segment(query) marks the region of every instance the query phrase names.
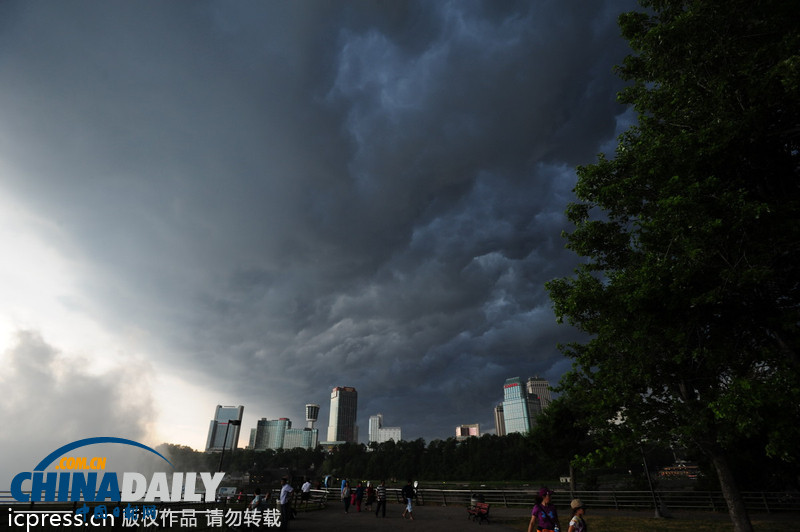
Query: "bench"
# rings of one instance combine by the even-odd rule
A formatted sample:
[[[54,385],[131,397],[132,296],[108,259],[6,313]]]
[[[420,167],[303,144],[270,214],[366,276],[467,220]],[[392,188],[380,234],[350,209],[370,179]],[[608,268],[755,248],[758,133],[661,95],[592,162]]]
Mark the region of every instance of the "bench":
[[[468,519],[472,519],[474,521],[478,521],[480,525],[484,521],[489,522],[489,514],[490,504],[483,502],[478,502],[472,507],[467,508],[468,514]]]
[[[309,495],[309,499],[303,502],[300,490],[295,490],[293,493],[294,497],[292,506],[297,510],[300,509],[306,510],[310,507],[316,507],[320,509],[327,507],[327,498],[328,494],[326,490],[318,489],[311,489]]]

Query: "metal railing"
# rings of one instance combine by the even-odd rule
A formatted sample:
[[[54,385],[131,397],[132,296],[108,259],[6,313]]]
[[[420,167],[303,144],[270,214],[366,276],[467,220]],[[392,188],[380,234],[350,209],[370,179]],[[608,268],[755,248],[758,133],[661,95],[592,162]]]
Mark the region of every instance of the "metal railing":
[[[536,490],[509,489],[453,490],[422,487],[417,490],[416,502],[422,505],[445,506],[469,506],[475,498],[496,506],[525,508],[533,506]],[[632,510],[654,510],[653,494],[647,491],[579,491],[555,490],[552,501],[559,507],[568,507],[572,498],[579,498],[589,507],[601,509]],[[656,490],[655,495],[661,509],[713,511],[725,512],[728,508],[720,491],[680,491]],[[744,492],[743,497],[749,511],[767,513],[793,511],[800,512],[800,492]],[[35,505],[60,505],[71,507],[78,503],[17,503],[11,496],[9,491],[0,491],[0,503],[31,507]],[[323,497],[332,502],[339,499],[339,490],[335,488],[324,490],[314,490],[312,506],[319,506]],[[387,488],[387,500],[402,503],[400,488]],[[182,506],[192,503],[180,502],[173,505]],[[200,505],[213,505],[216,503],[196,503]]]
[[[417,503],[423,505],[454,506],[469,506],[475,498],[494,505],[508,507],[532,507],[537,490],[493,489],[471,490],[453,490],[430,488],[418,488],[417,493]],[[655,510],[653,495],[650,491],[557,491],[551,496],[556,506],[567,507],[573,498],[579,498],[589,507],[601,509],[630,510]],[[656,490],[655,495],[661,509],[711,511],[727,512],[727,506],[721,491],[678,491]],[[748,511],[767,513],[793,511],[800,511],[800,492],[745,492],[743,495]],[[387,497],[389,501],[402,502],[400,489],[387,487]],[[339,490],[332,488],[328,490],[328,500],[339,500]]]

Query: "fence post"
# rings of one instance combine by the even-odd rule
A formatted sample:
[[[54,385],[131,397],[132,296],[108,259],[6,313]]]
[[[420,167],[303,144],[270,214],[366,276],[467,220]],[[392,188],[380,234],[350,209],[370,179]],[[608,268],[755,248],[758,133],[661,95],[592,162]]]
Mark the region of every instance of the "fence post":
[[[767,513],[771,513],[766,495],[766,494],[767,493],[763,492],[761,493],[765,508]]]
[[[615,491],[612,491],[612,496],[614,503],[615,509],[618,510],[619,510],[619,506],[617,498],[616,493]]]

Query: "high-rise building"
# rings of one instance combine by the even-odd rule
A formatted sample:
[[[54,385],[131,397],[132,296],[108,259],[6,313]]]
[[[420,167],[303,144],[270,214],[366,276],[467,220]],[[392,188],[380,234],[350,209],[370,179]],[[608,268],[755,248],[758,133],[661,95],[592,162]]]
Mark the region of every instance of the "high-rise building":
[[[270,420],[263,418],[257,422],[254,450],[279,449],[283,448],[284,444],[285,433],[287,429],[291,428],[291,421],[287,418],[280,418],[276,420]]]
[[[358,439],[358,431],[356,423],[357,417],[357,391],[352,387],[336,387],[332,389],[328,434],[328,442],[348,442],[357,443]]]
[[[257,422],[257,427],[251,431],[250,447],[255,450],[278,449],[290,449],[300,447],[312,450],[318,444],[318,429],[305,428],[293,429],[291,420],[287,418],[280,418],[276,420],[270,420],[263,418]]]
[[[503,406],[502,402],[496,406],[494,410],[495,428],[495,432],[497,436],[502,436],[506,435],[505,423]]]
[[[318,429],[305,427],[303,428],[291,428],[286,430],[284,440],[283,448],[286,449],[301,448],[310,449],[314,449],[319,442],[318,439]]]
[[[464,440],[470,437],[480,437],[480,428],[479,424],[470,424],[468,425],[461,425],[456,427],[456,440]]]
[[[380,413],[376,415],[370,416],[369,420],[368,431],[368,442],[378,441],[378,432],[382,425],[383,416]]]
[[[536,425],[536,421],[539,415],[543,410],[541,401],[538,396],[529,394],[527,397],[528,406],[529,422],[531,429]]]
[[[305,404],[305,413],[307,428],[313,429],[315,423],[318,419],[319,415],[320,405],[318,404]]]
[[[495,421],[498,435],[516,432],[524,433],[530,431],[535,425],[538,417],[551,401],[550,389],[548,381],[537,376],[529,378],[524,385],[519,377],[510,378],[505,381],[504,388],[504,402],[495,409]],[[501,425],[503,429],[502,434],[500,429]]]
[[[402,432],[400,427],[383,427],[383,415],[379,413],[380,414],[370,416],[369,420],[368,439],[371,444],[371,442],[382,443],[391,440],[397,442],[402,439]]]
[[[506,379],[504,386],[504,397],[503,406],[505,427],[508,434],[516,432],[521,433],[526,433],[531,429],[529,410],[529,404],[526,390],[520,377]]]
[[[541,405],[541,411],[547,408],[551,401],[551,395],[549,382],[546,379],[536,376],[528,378],[526,385],[526,390],[529,395],[538,397]]]
[[[221,451],[224,449],[229,450],[235,450],[238,446],[240,427],[244,408],[242,405],[236,406],[227,406],[217,405],[216,408],[214,418],[210,423],[206,447],[206,452]],[[234,420],[234,424],[229,422]]]

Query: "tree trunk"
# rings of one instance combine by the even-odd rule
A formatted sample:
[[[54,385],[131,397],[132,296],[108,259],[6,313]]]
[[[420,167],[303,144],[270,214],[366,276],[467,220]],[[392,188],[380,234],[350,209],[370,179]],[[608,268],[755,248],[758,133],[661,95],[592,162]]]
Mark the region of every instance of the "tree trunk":
[[[728,458],[724,454],[717,451],[713,451],[710,456],[719,479],[721,490],[727,504],[728,509],[734,528],[734,532],[753,532],[753,528],[741,493],[735,480],[733,474]]]
[[[570,496],[574,498],[575,487],[576,483],[575,478],[575,471],[572,463],[570,460],[569,467],[569,478]]]

